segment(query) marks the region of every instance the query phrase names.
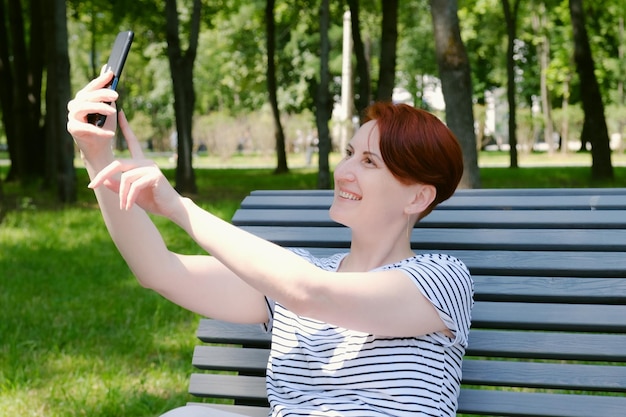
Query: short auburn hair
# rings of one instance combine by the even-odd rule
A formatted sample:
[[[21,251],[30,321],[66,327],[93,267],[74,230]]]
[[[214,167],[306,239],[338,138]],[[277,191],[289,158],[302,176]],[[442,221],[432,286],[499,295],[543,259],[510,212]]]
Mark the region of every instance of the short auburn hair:
[[[389,102],[375,102],[365,110],[364,122],[375,120],[379,132],[381,157],[388,168],[397,179],[405,184],[418,183],[433,185],[436,190],[436,196],[433,202],[419,217],[422,218],[428,214],[440,203],[446,200],[455,192],[463,173],[463,157],[461,148],[456,137],[448,127],[436,116],[424,110],[405,104],[396,104]]]

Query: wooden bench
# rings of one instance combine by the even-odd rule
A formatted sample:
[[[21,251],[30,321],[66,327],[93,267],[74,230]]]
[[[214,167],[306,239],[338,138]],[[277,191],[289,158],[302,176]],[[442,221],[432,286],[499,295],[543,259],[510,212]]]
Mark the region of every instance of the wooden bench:
[[[416,252],[443,252],[457,257],[468,265],[475,281],[475,305],[468,348],[463,365],[463,384],[459,402],[459,414],[511,416],[626,416],[626,189],[525,189],[521,190],[460,190],[417,225],[412,234],[412,246]],[[267,416],[264,374],[270,338],[256,325],[235,325],[204,319],[199,325],[198,338],[205,343],[196,347],[192,363],[199,370],[191,376],[189,392],[195,396],[231,400],[235,405],[220,406],[252,416]],[[349,230],[330,221],[328,214],[332,191],[257,191],[245,198],[231,221],[253,233],[287,247],[306,247],[319,256],[345,250],[349,247]]]

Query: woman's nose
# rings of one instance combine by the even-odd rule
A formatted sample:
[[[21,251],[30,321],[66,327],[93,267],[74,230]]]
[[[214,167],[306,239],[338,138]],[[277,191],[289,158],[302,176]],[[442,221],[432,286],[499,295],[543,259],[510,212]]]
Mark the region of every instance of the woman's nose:
[[[350,163],[351,159],[347,159],[340,162],[336,167],[334,172],[334,176],[335,180],[354,181],[355,177],[354,172]]]

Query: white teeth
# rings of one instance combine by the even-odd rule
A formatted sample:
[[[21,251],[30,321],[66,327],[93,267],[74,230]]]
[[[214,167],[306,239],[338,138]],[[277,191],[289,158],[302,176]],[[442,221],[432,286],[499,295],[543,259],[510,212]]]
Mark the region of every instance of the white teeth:
[[[343,198],[351,200],[356,201],[360,200],[361,198],[356,196],[353,194],[342,191],[339,191],[339,196]]]

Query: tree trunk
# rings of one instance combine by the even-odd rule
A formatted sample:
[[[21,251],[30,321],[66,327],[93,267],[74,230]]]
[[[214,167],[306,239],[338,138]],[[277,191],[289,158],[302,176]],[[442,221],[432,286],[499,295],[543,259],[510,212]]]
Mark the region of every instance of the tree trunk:
[[[581,97],[584,114],[584,120],[581,140],[588,140],[592,146],[592,179],[613,179],[613,173],[609,137],[604,112],[604,106],[595,73],[595,67],[585,25],[584,13],[582,0],[570,0],[569,4],[574,38],[574,56],[580,81]]]
[[[356,86],[355,110],[360,119],[362,119],[364,110],[371,103],[371,82],[369,70],[369,62],[361,35],[360,29],[359,6],[359,0],[348,0],[351,16],[352,35],[353,43],[353,49],[356,60],[356,75],[357,81]]]
[[[330,22],[329,0],[321,0],[319,11],[320,21],[320,81],[318,85],[315,98],[316,112],[316,123],[318,132],[319,160],[318,183],[317,185],[319,189],[327,189],[331,188],[331,180],[329,164],[329,154],[331,150],[331,141],[328,123],[330,119],[332,110],[332,103],[329,89],[330,81],[329,59],[330,49],[330,43],[328,34]]]
[[[518,144],[516,130],[517,126],[516,119],[516,107],[515,64],[514,51],[516,36],[518,8],[519,8],[519,0],[514,0],[513,8],[510,7],[509,0],[502,0],[503,9],[504,13],[507,30],[507,93],[507,97],[509,112],[508,127],[508,131],[510,151],[510,168],[518,168],[517,143]]]
[[[266,74],[268,93],[274,121],[277,161],[277,166],[274,173],[285,173],[289,172],[286,155],[285,138],[280,116],[277,100],[277,86],[275,68],[275,31],[274,10],[275,0],[267,0],[265,10],[266,32],[267,62]]]
[[[552,119],[552,110],[549,95],[549,90],[547,78],[547,74],[550,58],[550,50],[549,39],[546,33],[545,23],[546,17],[546,7],[543,1],[538,6],[532,20],[535,33],[540,33],[539,42],[537,46],[537,51],[539,59],[540,71],[540,87],[541,107],[543,118],[543,134],[545,142],[548,147],[548,154],[553,155],[556,148],[554,141],[554,131]]]
[[[564,80],[563,85],[562,115],[561,127],[560,136],[560,151],[563,155],[568,152],[569,135],[569,106],[570,90],[571,76],[568,70],[568,73]]]
[[[44,20],[47,45],[46,46],[47,77],[46,100],[46,172],[46,176],[57,190],[59,201],[65,203],[70,203],[76,201],[76,175],[74,167],[74,148],[73,141],[66,128],[67,114],[67,104],[71,96],[69,59],[67,38],[66,6],[64,0],[48,0],[44,3],[45,7]]]
[[[618,53],[618,62],[622,62],[617,88],[617,101],[619,106],[624,107],[625,103],[625,98],[624,77],[626,76],[624,64],[626,55],[625,52],[625,43],[624,18],[620,16],[618,26],[618,38],[619,42]],[[626,122],[622,117],[618,122],[617,130],[620,135],[620,144],[619,149],[620,153],[623,153],[626,146],[626,139],[623,135],[624,129]]]
[[[26,180],[43,177],[45,172],[44,167],[45,141],[40,127],[41,111],[41,81],[43,70],[44,42],[42,30],[43,26],[40,0],[35,0],[30,3],[31,17],[29,38],[31,48],[29,54],[26,42],[27,37],[24,31],[23,9],[20,0],[8,0],[9,39],[11,40],[10,49],[13,59],[11,68],[14,82],[12,86],[5,86],[13,89],[12,113],[14,121],[12,130],[7,130],[7,142],[10,149],[11,169],[8,178],[13,179]]]
[[[193,67],[196,56],[199,32],[201,7],[200,0],[194,0],[193,6],[192,21],[189,37],[189,45],[187,51],[183,54],[180,44],[177,6],[175,0],[166,0],[166,20],[167,48],[172,80],[173,84],[177,134],[177,147],[176,188],[178,192],[194,194],[198,192],[192,163],[193,144],[192,131],[193,114],[195,103],[195,95],[193,83]]]
[[[446,110],[446,120],[447,124],[457,137],[462,148],[464,160],[464,172],[460,187],[465,188],[480,188],[480,175],[478,170],[476,137],[474,130],[474,124],[471,80],[469,59],[460,35],[460,30],[457,12],[458,8],[456,0],[430,0],[431,10],[433,20],[436,54],[442,86]]]
[[[382,6],[382,24],[380,60],[378,86],[376,96],[377,101],[391,101],[395,84],[396,57],[397,51],[397,39],[398,35],[397,30],[398,0],[381,0]]]
[[[9,37],[8,28],[6,25],[7,19],[4,1],[0,1],[0,96],[0,106],[2,117],[2,122],[7,140],[8,146],[9,157],[11,161],[15,161],[15,147],[13,144],[15,141],[15,119],[13,103],[14,103],[14,80],[12,68],[10,64],[10,54],[8,41]]]

